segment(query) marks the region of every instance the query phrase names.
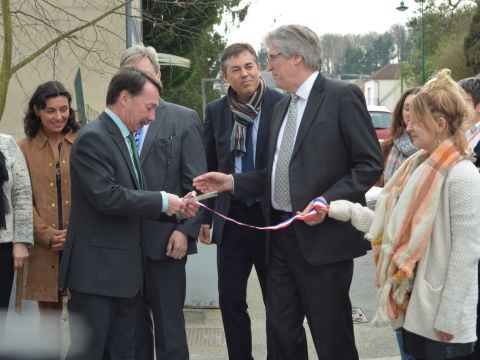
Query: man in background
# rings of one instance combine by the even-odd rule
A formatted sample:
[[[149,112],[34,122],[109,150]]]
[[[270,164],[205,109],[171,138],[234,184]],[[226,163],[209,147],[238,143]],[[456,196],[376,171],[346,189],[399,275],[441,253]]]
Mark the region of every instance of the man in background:
[[[256,53],[252,46],[246,43],[236,43],[227,47],[221,57],[221,71],[223,79],[229,84],[227,96],[207,104],[204,131],[204,138],[207,155],[208,170],[229,173],[240,173],[264,168],[266,164],[266,147],[268,140],[271,116],[273,107],[283,96],[278,92],[267,87],[262,77]],[[200,238],[204,244],[217,243],[217,260],[219,299],[229,356],[230,360],[237,359],[241,360],[252,359],[252,348],[251,329],[246,300],[248,279],[254,265],[258,278],[264,299],[266,295],[266,242],[265,233],[254,229],[242,227],[218,217],[211,218],[210,214],[205,215]],[[216,211],[252,225],[263,226],[265,222],[258,199],[254,197],[242,200],[235,199],[228,193],[221,193],[215,201]],[[213,222],[213,233],[210,241],[210,228]]]
[[[201,218],[197,216],[180,224],[164,223],[154,221],[144,220],[142,238],[144,257],[144,291],[139,303],[137,318],[136,360],[154,360],[154,344],[157,359],[172,360],[189,360],[189,355],[183,311],[186,289],[186,277],[185,268],[188,254],[197,253],[196,243],[198,236]],[[192,179],[206,170],[205,152],[203,147],[200,118],[194,110],[165,101],[159,97],[159,105],[155,113],[155,121],[143,127],[136,135],[137,147],[140,154],[140,161],[145,178],[146,189],[153,191],[163,190],[181,196],[192,190]],[[121,56],[120,67],[134,66],[143,71],[153,74],[159,82],[161,74],[154,47],[136,45],[125,50]]]

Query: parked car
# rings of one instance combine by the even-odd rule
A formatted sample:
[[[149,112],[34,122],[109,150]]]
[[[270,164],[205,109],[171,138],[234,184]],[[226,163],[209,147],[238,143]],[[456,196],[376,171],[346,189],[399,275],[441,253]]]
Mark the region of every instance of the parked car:
[[[375,129],[377,137],[381,142],[388,137],[390,129],[392,119],[392,115],[390,110],[385,106],[368,105],[367,107],[371,117],[373,125]]]

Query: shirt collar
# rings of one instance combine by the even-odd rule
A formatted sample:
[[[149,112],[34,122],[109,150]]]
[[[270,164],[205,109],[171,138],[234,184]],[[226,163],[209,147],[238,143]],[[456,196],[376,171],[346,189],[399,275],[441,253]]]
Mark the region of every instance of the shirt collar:
[[[301,99],[306,100],[307,100],[310,94],[312,88],[319,73],[318,69],[312,73],[301,85],[296,92],[296,95],[300,97]]]
[[[105,113],[110,117],[120,130],[123,137],[126,138],[130,133],[130,131],[120,118],[112,111],[108,108],[105,108]]]
[[[42,128],[40,128],[37,133],[33,139],[34,143],[37,144],[38,148],[41,149],[48,143],[48,138],[44,132]],[[64,140],[68,141],[72,145],[75,139],[76,135],[76,134],[71,131],[64,135]]]

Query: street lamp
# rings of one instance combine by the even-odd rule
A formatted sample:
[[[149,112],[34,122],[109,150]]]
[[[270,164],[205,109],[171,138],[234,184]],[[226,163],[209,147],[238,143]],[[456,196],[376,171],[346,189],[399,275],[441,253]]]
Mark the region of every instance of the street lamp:
[[[426,79],[425,76],[425,47],[424,49],[425,41],[424,20],[424,6],[425,0],[416,0],[414,1],[420,4],[421,26],[421,66],[422,84],[424,84]],[[405,6],[404,1],[400,1],[400,5],[396,8],[399,11],[404,11],[408,9],[408,8],[409,7]]]

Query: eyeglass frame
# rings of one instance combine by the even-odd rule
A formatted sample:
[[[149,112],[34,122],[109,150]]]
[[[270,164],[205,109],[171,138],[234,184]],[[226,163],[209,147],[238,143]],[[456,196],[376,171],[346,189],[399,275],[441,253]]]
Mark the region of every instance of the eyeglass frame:
[[[279,52],[275,54],[274,54],[269,53],[267,56],[269,64],[270,63],[271,63],[275,62],[278,58],[279,57],[283,57],[284,55],[284,53],[283,52]]]

